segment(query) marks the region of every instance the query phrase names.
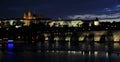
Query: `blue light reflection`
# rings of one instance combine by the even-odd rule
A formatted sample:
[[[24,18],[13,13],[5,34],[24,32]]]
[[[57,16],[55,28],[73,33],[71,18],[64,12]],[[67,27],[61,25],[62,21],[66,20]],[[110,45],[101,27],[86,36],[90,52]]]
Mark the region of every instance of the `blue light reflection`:
[[[10,50],[14,48],[14,44],[8,44],[8,49]]]

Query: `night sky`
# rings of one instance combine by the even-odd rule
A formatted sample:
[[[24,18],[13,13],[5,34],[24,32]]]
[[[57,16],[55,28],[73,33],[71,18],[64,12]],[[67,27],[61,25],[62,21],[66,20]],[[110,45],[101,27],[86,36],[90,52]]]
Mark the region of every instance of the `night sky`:
[[[29,10],[33,12],[34,13],[38,14],[43,15],[50,18],[57,18],[61,16],[64,19],[75,19],[80,18],[78,19],[82,18],[81,19],[93,18],[97,17],[101,19],[107,19],[112,18],[116,19],[120,17],[120,0],[0,0],[0,18],[19,18],[23,17],[23,14],[24,12]]]

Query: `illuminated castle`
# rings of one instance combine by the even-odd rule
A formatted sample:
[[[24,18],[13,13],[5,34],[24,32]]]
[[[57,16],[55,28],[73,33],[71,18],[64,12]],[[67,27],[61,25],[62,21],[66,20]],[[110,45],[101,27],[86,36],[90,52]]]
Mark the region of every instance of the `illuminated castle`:
[[[29,11],[27,12],[25,12],[23,18],[26,19],[36,19],[36,17]]]
[[[35,17],[30,11],[26,12],[25,12],[23,17],[25,20],[24,21],[25,25],[24,23],[25,26],[29,26],[31,21],[33,20],[31,19],[36,19],[36,15]]]
[[[45,19],[45,17],[42,15],[37,15],[33,13],[30,11],[26,12],[24,12],[24,17],[23,15],[24,20],[24,24],[25,22],[24,26],[29,26],[30,24],[30,22],[36,23],[39,22],[38,19],[42,19],[41,20]],[[48,18],[46,18],[46,19],[47,19]]]

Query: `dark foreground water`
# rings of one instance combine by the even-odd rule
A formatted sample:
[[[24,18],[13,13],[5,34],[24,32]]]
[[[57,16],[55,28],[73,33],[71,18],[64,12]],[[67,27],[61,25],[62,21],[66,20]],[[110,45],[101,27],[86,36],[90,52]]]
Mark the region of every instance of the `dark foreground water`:
[[[0,55],[0,62],[119,62],[120,60],[120,56],[114,53],[113,53],[110,55],[107,54],[109,53],[102,52],[98,52],[97,53],[97,50],[95,54],[91,54],[83,52],[85,53],[83,55],[80,51],[76,52],[72,51],[74,52],[61,51],[53,52],[54,51],[48,52],[35,52],[25,51],[23,52],[9,52],[2,54],[4,53],[0,53],[1,57]]]
[[[14,44],[14,46],[6,47],[5,49],[1,49],[0,52],[0,62],[120,62],[120,57],[119,53],[120,55],[119,49],[120,51],[120,44],[118,43],[103,44],[97,43],[92,44],[86,43],[79,43],[75,44],[67,42],[63,43],[62,44],[58,42],[52,43],[44,42],[46,43],[39,43],[35,45],[26,45],[28,44],[22,45],[18,44]]]

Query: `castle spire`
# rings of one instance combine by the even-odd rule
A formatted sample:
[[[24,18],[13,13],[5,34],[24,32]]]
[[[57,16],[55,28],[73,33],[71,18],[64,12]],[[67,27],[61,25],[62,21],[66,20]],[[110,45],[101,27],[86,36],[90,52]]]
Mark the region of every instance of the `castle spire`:
[[[25,20],[27,17],[27,13],[25,11],[23,17]]]
[[[32,19],[32,16],[31,11],[28,11],[28,19]]]

